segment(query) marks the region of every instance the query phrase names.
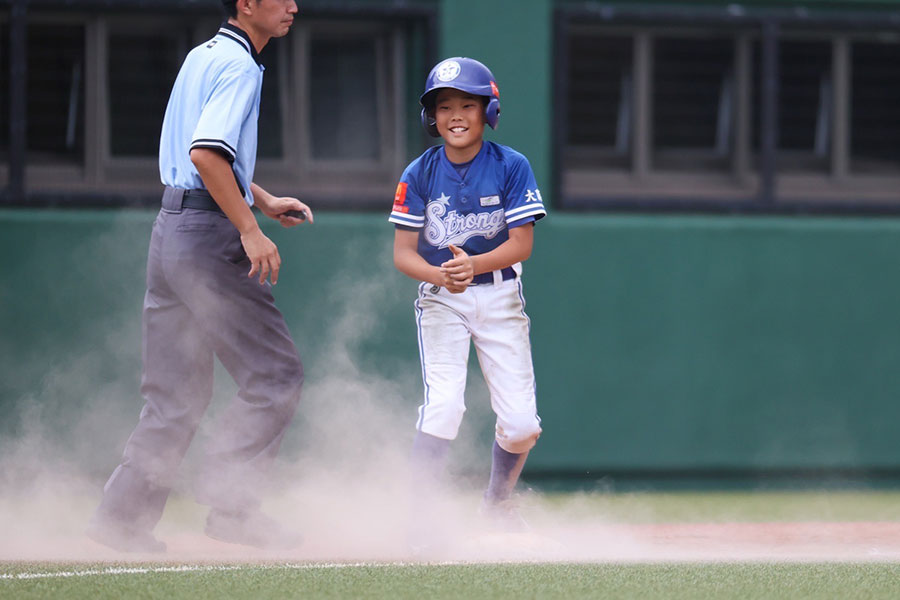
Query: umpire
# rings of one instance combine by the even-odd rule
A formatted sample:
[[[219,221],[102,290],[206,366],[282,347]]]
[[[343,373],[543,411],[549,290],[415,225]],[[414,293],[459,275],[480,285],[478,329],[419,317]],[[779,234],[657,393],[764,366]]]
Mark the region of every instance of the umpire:
[[[295,0],[223,0],[228,17],[213,38],[190,51],[174,84],[162,127],[159,162],[164,195],[151,235],[147,269],[147,289],[143,309],[143,364],[141,392],[145,402],[137,425],[126,445],[123,459],[105,485],[103,498],[86,532],[94,541],[125,552],[164,552],[167,546],[151,533],[160,519],[178,467],[212,398],[213,356],[217,356],[239,387],[238,395],[224,413],[211,438],[197,482],[197,501],[210,507],[205,530],[208,536],[224,541],[266,548],[285,548],[296,544],[300,539],[260,512],[259,492],[299,400],[303,376],[302,365],[282,315],[275,305],[270,286],[277,282],[281,261],[276,245],[262,233],[250,206],[289,227],[314,219],[308,207],[295,198],[275,197],[252,182],[257,148],[257,125],[263,70],[258,54],[272,38],[287,35],[298,9]]]

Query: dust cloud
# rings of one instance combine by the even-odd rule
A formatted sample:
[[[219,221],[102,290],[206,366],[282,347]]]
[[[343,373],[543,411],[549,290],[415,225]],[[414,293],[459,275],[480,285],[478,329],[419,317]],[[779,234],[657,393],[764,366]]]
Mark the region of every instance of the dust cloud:
[[[265,497],[264,511],[304,536],[303,546],[290,552],[272,553],[213,541],[202,534],[206,510],[192,501],[191,484],[207,431],[234,391],[230,378],[217,366],[216,396],[181,470],[156,535],[170,546],[166,554],[152,558],[167,561],[372,560],[584,560],[621,552],[629,543],[626,532],[616,531],[613,545],[608,524],[594,514],[587,522],[574,506],[575,519],[567,519],[565,504],[547,504],[536,492],[524,495],[521,509],[535,530],[518,534],[491,531],[478,515],[479,497],[488,477],[493,419],[485,387],[474,369],[471,373],[464,428],[451,450],[450,484],[437,499],[443,534],[433,550],[413,555],[408,544],[414,504],[422,500],[409,483],[408,458],[421,391],[421,373],[413,339],[410,354],[399,359],[364,360],[388,335],[379,308],[401,302],[412,321],[413,283],[398,295],[389,248],[373,256],[371,247],[349,244],[346,264],[367,264],[367,274],[336,274],[324,307],[304,307],[321,315],[323,335],[313,354],[303,356],[307,376],[300,407],[285,440]],[[127,306],[97,316],[90,330],[104,333],[69,343],[71,348],[56,348],[41,381],[19,399],[4,417],[16,421],[0,439],[0,561],[118,561],[148,558],[120,554],[93,543],[83,533],[100,498],[103,482],[118,462],[124,442],[137,421],[141,403],[138,396],[140,331],[141,265],[119,265],[136,272],[128,281],[111,282],[108,292],[127,299]],[[88,257],[111,256],[133,233],[114,230],[75,249]],[[292,326],[293,335],[302,349],[305,333]],[[78,286],[77,275],[59,285]],[[295,308],[278,303],[287,316]]]

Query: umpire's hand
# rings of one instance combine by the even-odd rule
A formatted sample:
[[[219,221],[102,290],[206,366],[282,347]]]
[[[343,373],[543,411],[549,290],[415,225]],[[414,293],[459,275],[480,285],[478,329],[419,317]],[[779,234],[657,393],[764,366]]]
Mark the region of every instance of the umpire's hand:
[[[251,269],[247,276],[253,278],[258,272],[260,285],[264,283],[268,277],[273,285],[277,283],[281,262],[281,258],[276,245],[257,227],[241,235],[241,241],[245,251],[251,263]]]
[[[285,227],[292,227],[308,221],[311,225],[314,221],[313,212],[306,204],[293,197],[282,197],[268,196],[266,204],[256,202],[262,213],[273,219],[277,220]]]

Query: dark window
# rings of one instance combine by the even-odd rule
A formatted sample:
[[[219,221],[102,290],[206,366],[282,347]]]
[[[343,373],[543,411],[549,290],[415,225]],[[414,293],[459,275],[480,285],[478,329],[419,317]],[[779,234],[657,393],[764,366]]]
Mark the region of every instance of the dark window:
[[[375,159],[379,158],[380,135],[379,116],[387,107],[379,106],[376,83],[376,48],[374,39],[354,39],[335,40],[313,39],[311,43],[310,66],[310,121],[313,158],[318,160]]]
[[[685,150],[703,150],[702,155],[724,159],[730,154],[734,87],[733,67],[734,61],[734,41],[730,39],[695,39],[659,38],[654,41],[653,58],[653,145],[657,152],[654,165],[664,166],[669,163],[687,167],[696,165],[697,152],[682,153]],[[676,149],[680,152],[666,152]]]
[[[78,161],[82,160],[84,148],[84,78],[85,54],[84,27],[80,25],[34,25],[28,27],[27,54],[28,83],[27,88],[27,144],[29,159],[32,163],[61,158]]]
[[[260,105],[260,115],[258,123],[258,158],[280,158],[283,154],[283,134],[285,127],[283,120],[281,103],[282,77],[282,47],[288,43],[286,38],[271,40],[263,50],[260,56],[261,61],[265,67]]]
[[[585,35],[570,37],[568,52],[568,84],[567,113],[569,120],[567,143],[571,145],[627,149],[628,141],[621,137],[629,131],[630,123],[622,123],[630,118],[631,104],[633,39],[629,37],[616,37]]]
[[[854,43],[852,47],[851,154],[852,170],[862,172],[890,169],[896,171],[900,157],[900,43]]]
[[[8,152],[9,138],[9,86],[8,82],[9,66],[10,57],[8,53],[9,43],[9,29],[7,23],[0,23],[0,156],[4,156]]]
[[[782,40],[779,45],[778,81],[779,95],[778,109],[779,147],[778,163],[780,170],[819,170],[827,168],[831,141],[833,84],[831,75],[832,47],[830,41],[814,41]],[[754,65],[753,104],[754,116],[753,139],[754,149],[759,150],[759,109],[761,101],[760,49],[757,43],[754,50]]]
[[[170,92],[183,58],[182,45],[174,35],[131,33],[109,36],[108,68],[110,119],[110,151],[113,156],[156,156],[158,152],[160,130]]]

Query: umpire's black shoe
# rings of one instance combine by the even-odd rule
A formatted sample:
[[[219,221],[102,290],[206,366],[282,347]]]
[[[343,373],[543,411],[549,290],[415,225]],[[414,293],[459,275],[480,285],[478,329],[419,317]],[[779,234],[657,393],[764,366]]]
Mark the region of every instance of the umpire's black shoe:
[[[287,550],[295,548],[302,543],[302,536],[298,533],[288,529],[271,518],[258,511],[230,511],[214,508],[208,514],[205,529],[206,536],[220,541],[250,546],[268,550]]]
[[[86,530],[86,535],[95,542],[121,552],[138,553],[164,553],[167,548],[166,544],[153,536],[151,532],[144,530],[140,530],[124,523],[98,519],[93,519]]]

